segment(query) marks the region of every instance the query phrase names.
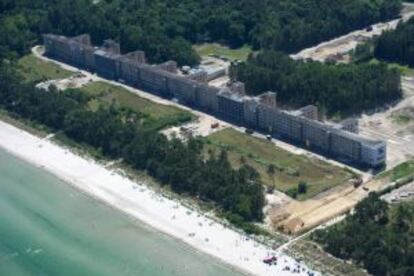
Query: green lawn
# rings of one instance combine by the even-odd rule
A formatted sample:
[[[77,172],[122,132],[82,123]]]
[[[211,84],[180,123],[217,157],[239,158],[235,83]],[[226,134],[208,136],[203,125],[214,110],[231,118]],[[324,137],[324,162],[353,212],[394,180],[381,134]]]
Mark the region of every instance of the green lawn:
[[[194,46],[195,49],[200,56],[205,57],[211,55],[215,55],[224,57],[229,59],[230,60],[242,60],[242,61],[246,60],[248,56],[252,51],[250,47],[246,45],[240,48],[234,49],[232,49],[226,46],[215,43],[204,43],[206,44],[202,44]]]
[[[414,160],[409,160],[398,165],[392,169],[379,174],[375,177],[378,179],[382,179],[389,178],[391,182],[392,181],[395,181],[414,175]]]
[[[207,139],[207,150],[212,149],[217,151],[224,147],[228,150],[229,158],[233,166],[238,167],[242,164],[242,160],[256,169],[261,175],[262,179],[266,185],[273,185],[273,181],[267,172],[268,166],[273,163],[276,168],[276,173],[274,178],[276,189],[285,192],[296,187],[300,181],[304,181],[308,183],[308,193],[297,196],[299,200],[310,198],[332,187],[342,184],[354,176],[351,172],[322,161],[318,159],[311,159],[302,155],[296,155],[289,152],[276,146],[272,143],[265,140],[256,138],[229,128],[210,135]]]
[[[60,79],[67,78],[73,75],[73,72],[68,71],[61,68],[57,65],[53,63],[44,61],[38,58],[31,54],[23,57],[18,61],[18,63],[21,69],[20,70],[23,76],[27,82],[39,82],[47,80],[56,79]]]
[[[174,106],[162,105],[143,98],[129,91],[122,87],[103,82],[93,82],[80,89],[94,97],[90,102],[90,107],[95,110],[101,105],[109,105],[113,103],[119,107],[127,108],[135,112],[143,115],[144,124],[150,128],[159,129],[189,121],[195,118],[193,114],[185,110],[180,109]]]

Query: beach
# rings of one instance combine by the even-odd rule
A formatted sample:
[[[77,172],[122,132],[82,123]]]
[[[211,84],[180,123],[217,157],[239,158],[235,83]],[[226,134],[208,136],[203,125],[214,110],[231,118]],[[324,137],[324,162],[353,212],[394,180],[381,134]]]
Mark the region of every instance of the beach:
[[[254,275],[308,275],[308,268],[303,264],[282,253],[274,250],[253,240],[248,237],[228,228],[198,212],[184,206],[180,202],[168,198],[159,193],[154,191],[144,183],[136,183],[116,172],[108,169],[93,160],[82,157],[46,139],[39,138],[4,122],[0,121],[0,146],[8,152],[49,172],[83,192],[107,204],[137,220],[141,221],[158,230],[184,242],[196,249],[219,259],[243,272]],[[263,263],[263,259],[274,254],[277,258],[277,265],[270,266]]]
[[[106,204],[91,197],[46,171],[16,157],[0,148],[0,234],[0,275],[22,276],[45,275],[71,276],[75,275],[124,276],[239,276],[240,272],[213,257],[196,250],[184,243],[120,212]]]

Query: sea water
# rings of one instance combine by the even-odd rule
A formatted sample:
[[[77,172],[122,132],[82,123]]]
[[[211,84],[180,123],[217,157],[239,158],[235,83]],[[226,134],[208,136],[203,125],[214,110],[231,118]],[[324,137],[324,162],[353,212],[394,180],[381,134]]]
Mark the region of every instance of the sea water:
[[[165,275],[220,275],[227,276],[240,274],[217,260],[194,250],[185,244],[153,229],[86,195],[39,168],[20,160],[0,149],[0,275],[14,276],[27,275],[134,275],[146,276]]]

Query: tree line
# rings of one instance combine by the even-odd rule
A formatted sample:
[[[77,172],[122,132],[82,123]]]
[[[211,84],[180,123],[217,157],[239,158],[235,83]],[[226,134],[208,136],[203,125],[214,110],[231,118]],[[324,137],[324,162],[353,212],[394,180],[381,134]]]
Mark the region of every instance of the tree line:
[[[414,18],[411,18],[410,20],[404,23],[400,23],[395,30],[385,31],[375,42],[375,49],[374,54],[376,58],[383,60],[397,63],[414,67]]]
[[[255,49],[270,49],[288,52],[293,52],[379,21],[384,21],[398,16],[401,6],[401,0],[295,0],[280,0],[260,1],[242,0],[237,1],[227,0],[208,1],[190,0],[155,0],[151,1],[133,0],[103,0],[99,1],[83,0],[1,0],[0,5],[0,53],[9,55],[26,53],[31,46],[39,42],[41,33],[51,32],[67,35],[77,35],[83,33],[90,33],[95,44],[100,44],[104,39],[113,38],[120,42],[123,52],[139,49],[144,50],[151,62],[159,62],[171,59],[175,60],[180,64],[194,65],[200,60],[193,48],[191,44],[209,41],[223,42],[233,47],[249,44]]]
[[[371,193],[368,197],[357,205],[353,214],[348,216],[345,221],[324,230],[318,230],[312,236],[312,238],[322,244],[327,251],[337,257],[346,260],[351,260],[363,266],[370,274],[378,276],[386,275],[395,276],[409,276],[414,275],[414,222],[414,206],[412,203],[402,204],[390,208],[388,204],[381,200],[377,194]]]
[[[233,66],[230,71],[231,77],[245,83],[247,92],[254,95],[267,91],[276,91],[279,104],[291,107],[298,108],[310,104],[318,105],[329,116],[337,115],[341,116],[361,113],[362,111],[379,107],[401,98],[400,73],[395,69],[389,69],[384,63],[376,64],[346,64],[322,63],[314,61],[295,61],[285,54],[273,51],[263,51],[255,55],[251,55],[246,62]]]
[[[12,64],[3,62],[0,66],[0,107],[20,117],[45,125],[55,131],[61,131],[68,137],[79,143],[87,144],[98,150],[106,157],[115,158],[121,158],[128,164],[136,169],[145,171],[156,179],[163,185],[169,185],[174,192],[185,193],[205,201],[213,202],[224,211],[228,218],[234,222],[241,223],[253,221],[260,221],[264,218],[262,210],[265,203],[263,186],[258,173],[246,164],[239,169],[233,169],[229,162],[225,151],[218,153],[210,152],[206,158],[203,148],[203,143],[196,139],[191,139],[185,143],[177,139],[168,140],[165,136],[153,130],[149,130],[143,127],[137,122],[133,112],[129,110],[125,111],[112,106],[106,108],[102,107],[96,111],[91,111],[87,104],[89,100],[88,96],[77,90],[65,91],[59,91],[53,87],[48,90],[42,90],[35,88],[33,84],[23,83]]]

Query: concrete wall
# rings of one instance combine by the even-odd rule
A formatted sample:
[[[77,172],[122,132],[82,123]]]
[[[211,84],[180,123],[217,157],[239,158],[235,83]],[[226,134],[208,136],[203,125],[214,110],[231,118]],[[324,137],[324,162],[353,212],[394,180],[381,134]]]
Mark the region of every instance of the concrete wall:
[[[329,129],[323,126],[323,124],[316,122],[309,122],[303,121],[303,138],[302,138],[306,146],[311,147],[315,147],[319,149],[324,151],[328,151],[330,148],[330,133]]]
[[[178,69],[177,68],[177,63],[174,61],[170,61],[172,60],[156,65],[155,67],[158,69],[169,72],[175,74],[176,74]]]
[[[119,76],[119,72],[120,64],[118,60],[118,56],[107,53],[101,50],[95,52],[94,56],[95,60],[96,70],[97,74],[98,74],[106,78],[112,79],[113,80],[117,80]]]
[[[362,161],[366,164],[370,164],[373,166],[377,166],[381,165],[386,158],[386,144],[385,142],[381,142],[373,144],[369,143],[362,143],[361,146],[361,155]]]
[[[233,97],[226,94],[219,93],[217,98],[218,104],[218,111],[221,116],[225,119],[238,124],[244,123],[244,102],[242,101],[237,97]]]
[[[257,100],[251,99],[250,100],[246,100],[244,106],[244,117],[245,123],[248,127],[252,128],[256,128],[258,125],[258,108],[257,108],[259,104]]]
[[[196,101],[195,105],[201,109],[205,111],[213,113],[218,112],[218,108],[217,95],[219,93],[220,89],[212,86],[208,86],[207,84],[199,84],[196,91]]]
[[[330,147],[331,152],[341,158],[346,158],[350,160],[358,162],[358,161],[362,161],[361,154],[361,142],[355,139],[349,135],[342,131],[336,130],[331,133],[331,149]]]
[[[116,79],[120,78],[132,85],[163,97],[175,97],[182,103],[199,108],[204,111],[219,115],[224,119],[282,137],[306,146],[319,149],[340,159],[345,159],[370,166],[377,166],[385,162],[386,150],[385,142],[364,139],[357,135],[346,131],[355,131],[355,123],[351,121],[338,127],[328,125],[318,121],[318,112],[316,106],[307,106],[295,112],[286,112],[276,108],[276,93],[266,93],[261,96],[253,98],[240,95],[244,93],[243,85],[239,83],[233,84],[232,89],[236,91],[239,95],[229,88],[221,89],[171,73],[174,69],[174,64],[170,62],[157,67],[144,64],[145,58],[144,53],[140,51],[121,56],[119,52],[119,45],[112,41],[106,41],[107,50],[101,48],[97,50],[90,45],[90,37],[85,35],[74,38],[69,38],[53,35],[44,35],[44,42],[46,49],[46,55],[70,64],[92,70],[96,70],[98,74],[111,79]]]
[[[196,99],[196,95],[197,83],[178,76],[171,76],[167,78],[169,92],[177,99],[182,103],[192,105],[195,103]]]
[[[318,120],[318,108],[316,106],[312,105],[310,105],[303,107],[298,110],[302,113],[301,116],[302,116],[309,119],[314,120]]]
[[[133,86],[137,86],[138,84],[139,78],[138,80],[139,72],[139,68],[138,64],[132,61],[124,59],[120,64],[120,71],[119,78],[126,82],[127,83]]]
[[[152,92],[162,96],[168,96],[168,92],[167,79],[165,75],[158,74],[158,70],[149,66],[141,66],[139,72],[139,86]]]

